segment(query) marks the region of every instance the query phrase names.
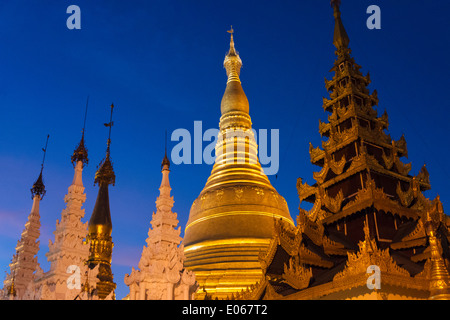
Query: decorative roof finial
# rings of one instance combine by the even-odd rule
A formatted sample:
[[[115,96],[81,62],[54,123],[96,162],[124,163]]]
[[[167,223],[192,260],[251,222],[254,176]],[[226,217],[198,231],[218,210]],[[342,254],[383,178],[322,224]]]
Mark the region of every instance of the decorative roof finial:
[[[239,76],[240,74],[240,69],[242,65],[242,61],[239,56],[238,52],[235,49],[233,36],[234,32],[234,30],[231,25],[231,29],[227,31],[230,35],[230,48],[225,58],[224,63],[224,67],[225,67],[228,78],[228,82],[232,81],[236,81],[240,82]]]
[[[87,113],[88,107],[89,97],[88,95],[87,99],[85,111],[84,122],[82,132],[82,136],[80,142],[74,152],[71,158],[71,161],[74,167],[75,167],[78,161],[82,161],[83,165],[83,167],[88,164],[88,158],[87,149],[85,148],[84,141],[85,128],[86,124]]]
[[[38,178],[33,185],[31,189],[32,198],[33,200],[36,195],[39,195],[42,200],[46,192],[44,182],[43,184],[43,179],[42,175],[45,161],[45,159],[47,148],[49,137],[49,135],[47,135],[47,139],[46,141],[45,148],[42,148],[43,153],[44,152],[40,173]]]
[[[114,105],[111,104],[110,122],[104,124],[105,127],[109,127],[109,133],[107,143],[106,158],[100,163],[99,168],[95,175],[94,185],[97,183],[105,183],[115,185],[115,176],[110,158],[111,131],[113,124],[112,118]]]
[[[110,121],[109,123],[105,123],[104,125],[105,127],[109,127],[109,133],[107,143],[107,156],[108,158],[110,153],[111,135],[111,130],[114,123],[113,124],[112,118],[114,106],[115,105],[111,104],[111,108]]]
[[[10,296],[10,299],[16,297],[15,279],[14,277],[13,277],[11,281],[11,285],[8,288],[7,295]]]
[[[450,300],[450,276],[443,257],[443,251],[441,241],[438,235],[438,231],[440,223],[439,218],[439,212],[437,212],[437,206],[427,210],[426,215],[426,220],[425,224],[429,243],[431,265],[430,294],[430,299],[435,300]],[[440,202],[438,197],[436,202]]]
[[[234,33],[234,29],[231,26],[231,30],[226,31],[231,34],[230,48],[224,60],[223,65],[226,70],[227,80],[227,84],[221,103],[221,114],[223,115],[228,112],[241,111],[248,114],[249,110],[249,103],[241,85],[240,76],[240,71],[242,66],[242,62],[237,51],[235,50],[233,37]],[[251,126],[251,120],[245,120],[245,126]]]
[[[42,163],[41,166],[41,171],[42,171],[44,167],[45,159],[48,143],[49,137],[49,133],[47,136],[46,143],[44,148],[42,148],[43,153],[44,151]]]
[[[230,49],[228,55],[232,54],[236,55],[236,51],[235,51],[233,35],[234,31],[231,25],[231,29],[226,31],[229,33],[230,33]]]
[[[236,56],[238,55],[235,49],[234,42],[233,33],[234,35],[234,30],[231,25],[231,29],[226,31],[229,33],[230,33],[230,48],[228,54],[227,52],[227,56]]]
[[[162,162],[161,167],[162,170],[164,167],[164,166],[168,166],[167,167],[168,170],[170,167],[170,162],[167,156],[167,131],[166,129],[165,136],[165,155]]]

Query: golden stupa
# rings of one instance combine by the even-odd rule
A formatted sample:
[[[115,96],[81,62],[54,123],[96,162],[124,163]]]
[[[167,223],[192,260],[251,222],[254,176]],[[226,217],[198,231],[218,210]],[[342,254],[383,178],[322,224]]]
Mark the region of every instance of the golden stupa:
[[[242,88],[239,76],[242,62],[234,47],[233,30],[231,29],[230,49],[225,58],[224,65],[228,78],[226,89],[221,102],[221,114],[218,139],[215,147],[216,159],[210,176],[205,186],[191,208],[183,242],[186,258],[186,267],[194,271],[200,287],[197,298],[224,298],[247,288],[261,279],[262,271],[258,256],[266,249],[273,235],[275,220],[281,219],[294,225],[285,199],[279,195],[263,171],[257,156],[257,146],[252,129],[252,124],[249,112],[249,102]]]

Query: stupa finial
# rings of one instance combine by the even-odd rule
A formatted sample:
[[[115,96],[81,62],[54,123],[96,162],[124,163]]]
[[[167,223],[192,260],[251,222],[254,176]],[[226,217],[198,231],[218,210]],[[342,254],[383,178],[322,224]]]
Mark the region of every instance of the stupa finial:
[[[340,7],[341,1],[339,0],[331,0],[331,6],[333,7],[334,11],[335,25],[333,43],[338,50],[339,51],[343,49],[347,49],[350,41],[342,22],[341,18]]]
[[[95,175],[94,184],[99,183],[105,182],[104,183],[115,185],[115,176],[110,157],[111,134],[111,130],[113,125],[112,116],[113,114],[114,104],[111,104],[110,122],[104,124],[105,127],[109,127],[109,131],[107,143],[107,147],[105,159],[100,163],[99,168]]]
[[[43,160],[42,160],[40,173],[38,178],[34,183],[31,189],[32,198],[33,200],[36,195],[39,195],[41,200],[43,198],[46,192],[44,183],[43,182],[43,175],[42,177],[45,160],[49,137],[49,135],[47,135],[46,143],[44,148],[42,148],[43,153],[44,152],[43,156]]]
[[[78,145],[74,151],[72,156],[71,157],[71,161],[74,167],[75,167],[78,162],[78,161],[82,161],[83,165],[84,166],[88,164],[88,155],[87,150],[84,143],[84,139],[86,123],[87,113],[88,108],[89,96],[88,95],[87,99],[85,111],[84,120],[82,131],[82,136],[80,141]]]

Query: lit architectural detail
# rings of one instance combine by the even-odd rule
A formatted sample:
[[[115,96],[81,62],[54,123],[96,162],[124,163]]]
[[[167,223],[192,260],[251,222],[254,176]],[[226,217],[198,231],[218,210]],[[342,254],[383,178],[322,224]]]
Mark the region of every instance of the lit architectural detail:
[[[275,219],[281,219],[289,224],[293,225],[286,202],[276,191],[263,171],[257,157],[257,146],[253,135],[248,100],[243,90],[239,76],[242,62],[234,46],[233,31],[231,28],[230,48],[225,58],[224,63],[228,79],[226,89],[221,104],[220,132],[215,148],[216,160],[205,186],[191,208],[183,242],[186,256],[185,266],[195,272],[200,288],[197,298],[202,299],[207,293],[210,298],[225,298],[254,284],[262,277],[262,271],[258,259],[260,252],[266,249],[273,235]]]
[[[9,294],[14,296],[14,299],[20,300],[25,299],[29,288],[29,284],[34,282],[35,277],[34,272],[40,268],[37,259],[37,254],[39,250],[39,245],[40,241],[36,240],[40,237],[40,220],[39,205],[42,197],[38,194],[34,196],[32,208],[27,222],[16,247],[16,253],[13,257],[9,266],[11,271],[6,277],[4,284],[4,288],[7,288]]]
[[[133,268],[131,274],[125,276],[125,284],[130,288],[130,292],[128,296],[128,300],[192,300],[198,287],[196,282],[194,273],[184,268],[184,247],[180,245],[182,238],[180,237],[181,227],[176,228],[178,224],[177,214],[171,211],[174,203],[173,196],[170,195],[171,188],[169,180],[170,166],[169,160],[166,154],[161,165],[162,179],[160,187],[160,194],[156,201],[157,212],[152,214],[151,227],[148,232],[148,237],[146,241],[137,270]]]
[[[88,224],[88,234],[85,241],[89,244],[89,255],[87,264],[91,270],[98,266],[98,272],[97,277],[99,280],[96,285],[97,292],[99,299],[115,299],[114,291],[117,285],[113,282],[113,276],[111,266],[113,244],[111,235],[112,231],[112,226],[109,202],[109,193],[108,188],[110,184],[114,185],[115,181],[115,176],[110,158],[111,130],[113,124],[112,119],[112,115],[114,106],[111,104],[111,118],[109,123],[104,125],[109,126],[109,136],[107,142],[107,149],[105,158],[100,164],[95,176],[95,184],[99,184],[99,189],[94,209]]]
[[[349,38],[342,23],[339,0],[331,0],[335,25],[333,42],[337,57],[332,68],[333,78],[324,82],[330,98],[323,98],[323,109],[329,113],[327,122],[319,122],[319,133],[324,138],[320,147],[310,146],[310,161],[321,170],[312,174],[315,182],[312,186],[299,177],[297,184],[300,208],[294,225],[284,198],[278,194],[261,168],[249,113],[249,103],[240,81],[241,59],[235,48],[232,28],[230,46],[224,61],[228,82],[221,103],[220,130],[216,146],[216,160],[205,186],[192,205],[183,240],[176,213],[172,212],[174,202],[169,181],[170,163],[166,153],[161,166],[162,179],[148,235],[138,266],[125,276],[124,281],[129,288],[128,300],[246,299],[254,300],[371,299],[411,299],[450,300],[450,219],[445,213],[439,196],[432,200],[425,198],[424,191],[431,189],[428,171],[424,165],[415,176],[410,174],[411,164],[402,162],[408,153],[405,137],[393,140],[387,132],[389,124],[387,112],[380,116],[374,107],[378,105],[377,92],[367,89],[371,81],[369,74],[364,76],[351,54]],[[46,255],[51,266],[45,274],[37,262],[40,230],[40,203],[46,192],[43,180],[43,160],[39,176],[31,190],[33,205],[10,264],[0,295],[0,300],[100,300],[115,299],[115,287],[111,265],[113,247],[111,214],[109,203],[109,185],[115,183],[115,175],[110,157],[111,134],[113,105],[112,104],[106,155],[95,175],[95,182],[99,187],[96,203],[89,223],[83,223],[85,195],[81,172],[88,161],[83,135],[71,159],[74,166],[74,178],[64,199],[66,207],[62,212]],[[80,288],[72,288],[67,281],[73,266],[80,268]],[[373,288],[367,285],[372,266],[379,270],[381,287]],[[310,210],[302,209],[302,202],[313,204]]]
[[[299,178],[297,184],[299,199],[314,204],[308,212],[300,207],[296,228],[282,221],[277,222],[275,236],[260,261],[265,274],[258,283],[244,292],[234,295],[234,299],[287,299],[291,300],[318,299],[449,299],[449,219],[444,213],[439,197],[431,201],[423,196],[423,191],[430,189],[429,174],[424,166],[416,176],[410,176],[411,164],[404,164],[400,159],[408,155],[404,136],[395,142],[385,131],[388,127],[388,117],[386,112],[380,117],[374,107],[378,104],[377,91],[370,93],[367,87],[371,81],[369,75],[363,76],[351,55],[348,37],[341,20],[338,0],[332,2],[335,20],[334,42],[337,58],[332,69],[334,76],[332,80],[324,80],[331,99],[323,98],[323,109],[331,113],[328,117],[328,123],[319,122],[319,132],[325,139],[322,143],[322,148],[310,146],[311,163],[321,167],[321,171],[313,173],[316,184],[309,185]],[[367,285],[369,274],[367,270],[372,266],[379,268],[381,288],[374,289]]]
[[[429,268],[429,274],[428,274],[430,282],[429,286],[430,294],[430,299],[435,300],[450,300],[450,278],[448,266],[449,262],[448,256],[447,254],[447,259],[444,259],[445,255],[442,243],[448,240],[448,230],[447,233],[447,239],[443,238],[445,233],[437,231],[439,228],[443,229],[442,225],[445,220],[445,214],[444,216],[442,205],[438,197],[436,202],[427,210],[426,217],[421,217],[426,220],[425,226],[428,237],[429,245],[429,257],[427,261]],[[446,252],[448,254],[448,246]]]
[[[47,142],[44,150],[44,155],[39,176],[31,188],[31,192],[33,203],[31,211],[29,215],[20,239],[17,243],[16,248],[16,254],[14,254],[9,266],[11,272],[7,274],[3,283],[4,285],[3,295],[0,299],[20,300],[33,299],[35,293],[34,286],[34,280],[41,270],[38,263],[37,254],[39,250],[39,243],[38,239],[40,235],[40,202],[43,198],[46,192],[43,180],[43,172],[45,157],[49,136],[47,136]]]

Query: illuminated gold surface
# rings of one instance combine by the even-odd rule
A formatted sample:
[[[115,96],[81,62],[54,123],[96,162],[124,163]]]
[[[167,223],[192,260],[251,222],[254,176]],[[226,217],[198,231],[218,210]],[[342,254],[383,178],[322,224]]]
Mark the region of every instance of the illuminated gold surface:
[[[422,192],[430,189],[429,173],[424,166],[416,176],[411,176],[411,164],[405,164],[399,159],[408,155],[405,137],[395,142],[385,131],[388,127],[388,119],[386,111],[380,118],[373,107],[379,103],[375,90],[371,95],[367,87],[370,83],[370,77],[361,75],[359,67],[350,55],[349,40],[340,18],[339,0],[332,0],[335,20],[334,42],[337,58],[333,70],[335,74],[331,81],[324,80],[331,99],[323,98],[323,108],[330,113],[327,123],[319,122],[319,133],[326,138],[322,143],[322,148],[310,146],[311,161],[323,169],[313,174],[315,185],[309,185],[298,178],[297,187],[300,203],[304,200],[314,204],[308,212],[300,207],[295,229],[285,223],[275,224],[276,233],[267,250],[260,258],[264,274],[258,284],[234,297],[240,300],[281,299],[285,300],[336,299],[379,299],[388,300],[417,299],[450,300],[450,282],[448,254],[449,224],[438,195],[432,202]],[[388,223],[382,223],[382,215],[397,216],[409,222],[399,225],[394,221],[392,236],[380,237],[379,230],[389,227]],[[359,250],[345,242],[359,240],[361,236],[361,224],[350,224],[365,215],[363,224],[364,240],[358,243]],[[355,185],[361,184],[358,189],[350,191],[348,186],[352,183],[348,178],[358,174]],[[370,288],[368,279],[379,281],[381,286]],[[368,278],[370,269],[375,269],[373,278]],[[368,214],[373,210],[373,220]],[[340,240],[335,230],[343,236]],[[382,175],[391,179],[383,180]],[[342,258],[346,255],[345,266]]]
[[[104,299],[116,288],[116,284],[113,281],[113,276],[111,268],[112,252],[114,244],[113,244],[111,235],[112,231],[112,226],[109,208],[108,183],[104,182],[100,182],[99,194],[98,195],[94,210],[88,225],[88,234],[86,241],[89,245],[89,257],[87,263],[92,269],[97,265],[99,265],[99,271],[97,276],[100,280],[97,284],[98,295],[100,299]]]
[[[195,272],[197,281],[199,282],[200,288],[197,295],[197,299],[202,299],[204,296],[204,290],[214,298],[225,299],[230,296],[234,292],[239,292],[246,289],[261,279],[262,275],[261,267],[258,257],[260,250],[266,249],[269,243],[268,239],[252,238],[232,238],[220,240],[210,241],[205,241],[195,245],[185,247],[185,253],[187,260],[185,264],[187,268],[191,269]]]
[[[430,247],[431,255],[430,259],[431,263],[430,286],[430,300],[450,300],[450,276],[442,255],[443,251],[442,246],[436,235],[440,220],[433,211],[429,210],[427,213],[426,226]]]
[[[242,62],[234,47],[233,32],[231,29],[230,49],[225,58],[224,65],[228,77],[226,89],[221,104],[220,133],[215,147],[216,161],[204,188],[191,207],[189,219],[186,226],[184,241],[186,260],[186,267],[194,271],[201,289],[197,298],[202,298],[206,292],[213,297],[225,298],[235,292],[245,289],[260,280],[262,273],[258,257],[261,252],[266,249],[273,235],[275,219],[282,219],[293,225],[286,202],[276,191],[263,171],[257,157],[257,145],[252,130],[252,124],[249,112],[249,102],[244,92],[239,78]]]
[[[89,257],[87,262],[88,266],[92,269],[98,265],[99,267],[97,277],[99,281],[96,286],[99,298],[104,299],[112,293],[112,299],[116,299],[114,291],[117,285],[113,282],[113,276],[111,268],[112,252],[114,245],[112,241],[112,226],[109,202],[109,192],[108,188],[110,184],[114,185],[115,181],[115,175],[110,157],[111,129],[113,124],[112,119],[114,105],[111,105],[111,111],[110,122],[105,126],[109,127],[109,136],[107,142],[106,158],[101,162],[100,166],[95,175],[95,179],[94,184],[99,184],[99,190],[93,212],[89,221],[88,228],[88,235],[85,241],[90,244],[89,251]]]

